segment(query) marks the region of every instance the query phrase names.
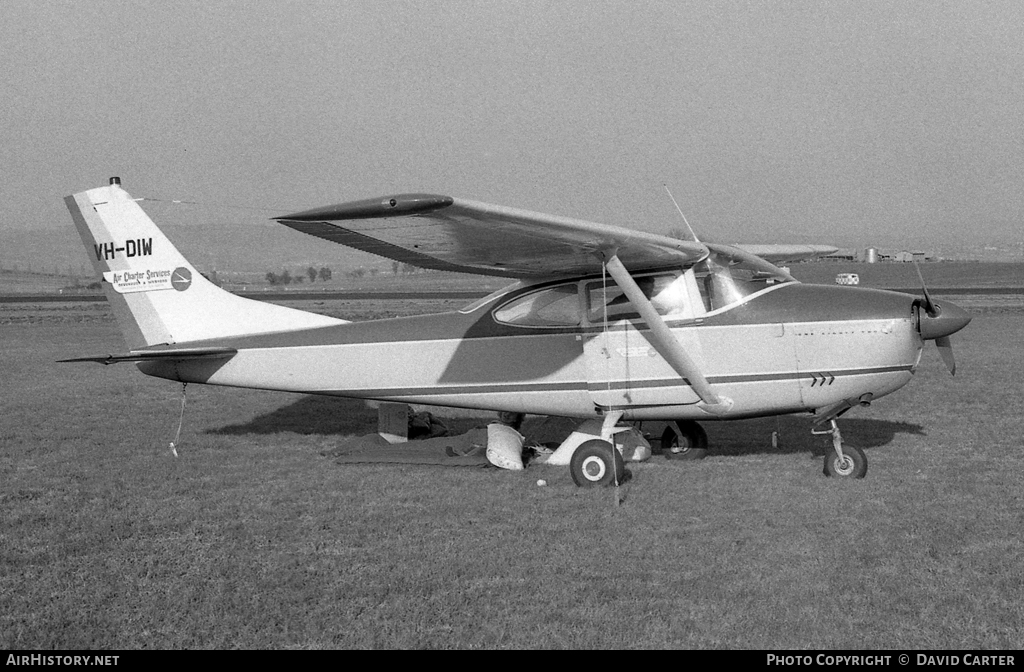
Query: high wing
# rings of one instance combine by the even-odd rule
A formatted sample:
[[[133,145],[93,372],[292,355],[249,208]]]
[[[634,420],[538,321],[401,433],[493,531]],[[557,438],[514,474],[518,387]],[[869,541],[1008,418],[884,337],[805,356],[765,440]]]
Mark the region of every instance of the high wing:
[[[276,218],[279,222],[299,231],[401,262],[431,269],[517,278],[571,276],[601,272],[603,254],[614,253],[628,270],[691,265],[707,257],[710,250],[701,243],[586,221],[432,194],[404,194],[327,206]]]
[[[607,270],[650,328],[645,337],[702,400],[698,405],[710,414],[726,414],[734,402],[711,386],[691,356],[687,353],[632,277],[631,272],[652,268],[691,266],[707,258],[712,252],[705,244],[607,225],[432,194],[405,194],[345,203],[274,218],[293,229],[367,252],[425,268],[518,278],[579,276]],[[777,259],[805,258],[835,251],[821,246],[734,246],[737,254],[764,254]],[[607,416],[602,435],[618,417],[613,413]]]
[[[651,329],[647,338],[679,375],[690,383],[701,400],[699,406],[714,414],[727,412],[733,401],[717,393],[676,339],[629,272],[660,267],[693,265],[710,256],[710,249],[703,244],[613,226],[437,195],[406,194],[340,204],[306,211],[274,219],[294,229],[378,255],[427,268],[519,278],[573,276],[608,271]],[[614,412],[605,417],[604,434],[618,417]]]

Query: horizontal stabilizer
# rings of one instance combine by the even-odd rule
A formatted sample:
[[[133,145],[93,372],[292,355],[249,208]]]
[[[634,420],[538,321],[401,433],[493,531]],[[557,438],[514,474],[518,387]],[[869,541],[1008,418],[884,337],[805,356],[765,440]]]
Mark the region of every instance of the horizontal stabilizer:
[[[161,361],[179,361],[197,359],[203,359],[230,358],[237,353],[237,349],[220,347],[221,348],[173,348],[169,349],[132,351],[121,354],[111,354],[58,360],[58,363],[95,361],[106,365],[126,362]]]

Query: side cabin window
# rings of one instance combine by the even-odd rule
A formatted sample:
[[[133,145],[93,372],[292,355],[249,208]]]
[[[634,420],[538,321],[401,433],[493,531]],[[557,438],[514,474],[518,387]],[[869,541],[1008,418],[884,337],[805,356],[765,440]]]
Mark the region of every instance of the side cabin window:
[[[703,313],[703,310],[694,310],[695,304],[699,299],[699,292],[693,271],[689,270],[638,276],[634,278],[643,293],[651,302],[658,313],[667,319],[689,319]],[[638,318],[639,314],[618,285],[610,279],[606,282],[591,282],[586,285],[587,294],[588,320],[593,324],[601,324],[606,318],[609,322]]]
[[[567,284],[548,288],[529,293],[503,305],[494,311],[494,318],[497,322],[519,326],[534,327],[567,327],[580,325],[581,313],[578,296],[578,290],[576,284]]]

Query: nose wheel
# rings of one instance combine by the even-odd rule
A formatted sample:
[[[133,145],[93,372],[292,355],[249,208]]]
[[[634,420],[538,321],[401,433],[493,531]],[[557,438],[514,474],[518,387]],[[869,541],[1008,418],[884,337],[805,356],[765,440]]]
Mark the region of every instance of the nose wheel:
[[[827,477],[852,478],[864,478],[867,471],[867,458],[863,450],[855,446],[843,443],[841,434],[836,420],[832,418],[830,429],[820,431],[812,430],[812,434],[829,434],[832,438],[833,448],[826,453],[823,472]]]

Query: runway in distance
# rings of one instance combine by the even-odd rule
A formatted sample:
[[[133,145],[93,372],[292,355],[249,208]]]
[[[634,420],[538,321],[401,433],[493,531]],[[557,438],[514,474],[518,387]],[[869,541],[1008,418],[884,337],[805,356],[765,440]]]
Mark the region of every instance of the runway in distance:
[[[512,284],[455,312],[357,323],[235,296],[208,282],[178,251],[114,177],[109,185],[74,194],[65,199],[127,343],[127,352],[61,361],[134,362],[143,373],[172,381],[601,420],[601,438],[576,447],[569,469],[580,486],[616,482],[624,471],[612,437],[630,420],[671,420],[662,440],[669,454],[684,458],[704,455],[708,437],[699,423],[805,412],[812,417],[811,431],[831,434],[833,447],[824,461],[826,475],[863,478],[868,466],[863,450],[844,443],[836,419],[851,408],[867,404],[908,384],[918,366],[925,340],[935,340],[952,374],[955,370],[949,336],[967,325],[970,316],[953,303],[888,291],[848,286],[803,284],[773,263],[822,255],[835,250],[827,246],[727,245],[687,241],[631,229],[430,194],[404,194],[338,204],[274,218],[297,231],[420,267],[510,278]]]

